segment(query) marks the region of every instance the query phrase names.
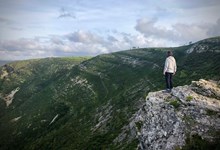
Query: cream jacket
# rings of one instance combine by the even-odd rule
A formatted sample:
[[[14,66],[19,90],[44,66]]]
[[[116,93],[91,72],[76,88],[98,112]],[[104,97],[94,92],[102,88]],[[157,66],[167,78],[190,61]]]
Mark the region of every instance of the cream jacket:
[[[175,73],[177,68],[175,58],[172,56],[170,56],[166,58],[164,69],[163,73],[165,74],[165,72],[171,73]]]

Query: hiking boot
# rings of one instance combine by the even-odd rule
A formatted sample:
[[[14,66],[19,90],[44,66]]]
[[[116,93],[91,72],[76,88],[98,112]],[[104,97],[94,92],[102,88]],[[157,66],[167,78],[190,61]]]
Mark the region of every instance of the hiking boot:
[[[166,89],[167,93],[170,93],[171,91],[171,89]]]
[[[170,89],[166,89],[161,92],[165,93],[170,93],[172,91]]]

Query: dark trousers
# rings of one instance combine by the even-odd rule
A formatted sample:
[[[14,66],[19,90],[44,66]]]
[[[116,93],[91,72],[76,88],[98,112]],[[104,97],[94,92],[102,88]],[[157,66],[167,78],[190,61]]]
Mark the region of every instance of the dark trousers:
[[[166,87],[168,89],[172,89],[173,87],[173,83],[172,79],[173,73],[169,73],[167,72],[165,73]]]

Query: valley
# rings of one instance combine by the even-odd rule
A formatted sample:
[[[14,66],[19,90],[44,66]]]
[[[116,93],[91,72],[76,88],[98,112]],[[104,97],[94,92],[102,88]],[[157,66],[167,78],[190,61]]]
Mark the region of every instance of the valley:
[[[162,91],[165,87],[164,77],[162,73],[167,50],[172,50],[177,61],[177,73],[174,77],[174,86],[182,86],[191,84],[192,81],[197,81],[201,79],[220,81],[220,37],[205,39],[198,42],[183,46],[171,48],[143,48],[128,50],[107,54],[99,55],[95,57],[85,57],[51,58],[28,60],[8,63],[0,68],[0,149],[21,149],[23,150],[38,149],[136,149],[140,143],[135,130],[124,130],[131,121],[131,119],[138,110],[143,107],[149,92]],[[122,135],[123,131],[128,133]],[[143,137],[146,137],[144,132]]]

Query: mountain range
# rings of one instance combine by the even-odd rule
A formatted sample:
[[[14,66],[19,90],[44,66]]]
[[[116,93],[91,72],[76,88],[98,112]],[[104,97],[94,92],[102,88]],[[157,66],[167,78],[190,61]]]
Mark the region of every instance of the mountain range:
[[[6,64],[0,68],[0,149],[23,149],[21,150],[49,149],[137,149],[143,141],[138,138],[137,133],[130,136],[129,132],[136,132],[132,130],[124,130],[127,125],[131,122],[132,118],[145,104],[147,95],[149,98],[149,92],[159,91],[165,88],[165,84],[164,77],[162,73],[167,50],[172,50],[177,62],[177,72],[174,78],[174,86],[182,86],[187,84],[191,84],[192,81],[202,79],[220,81],[220,37],[214,37],[183,46],[166,48],[141,48],[100,55],[93,57],[73,57],[37,59],[13,62]],[[144,129],[144,124],[136,124],[140,129]],[[126,139],[120,137],[120,135],[127,135]],[[126,134],[122,134],[122,132],[127,132]]]

